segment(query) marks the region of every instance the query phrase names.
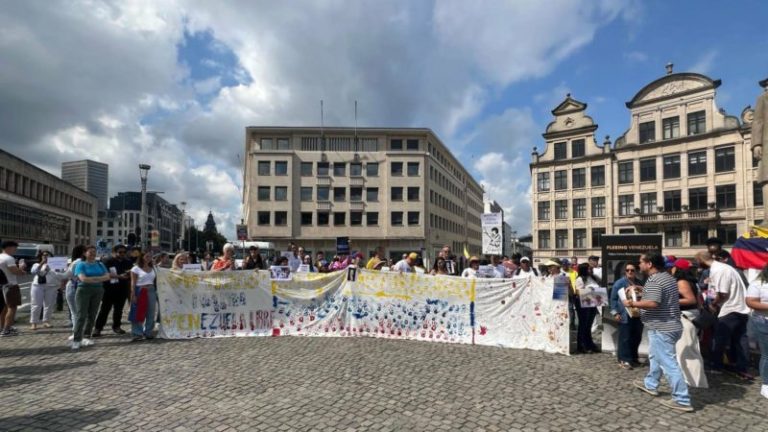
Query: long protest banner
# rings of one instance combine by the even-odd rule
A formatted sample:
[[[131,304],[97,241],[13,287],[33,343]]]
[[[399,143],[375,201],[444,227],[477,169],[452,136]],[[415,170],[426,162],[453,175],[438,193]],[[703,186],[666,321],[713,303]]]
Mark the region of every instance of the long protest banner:
[[[567,301],[554,299],[552,286],[540,278],[530,277],[514,279],[477,279],[359,270],[355,280],[347,280],[347,271],[326,274],[296,273],[291,280],[271,280],[268,272],[179,272],[162,269],[158,275],[158,290],[162,318],[161,337],[172,339],[198,337],[243,336],[359,336],[488,345],[539,350],[568,354],[569,342]]]

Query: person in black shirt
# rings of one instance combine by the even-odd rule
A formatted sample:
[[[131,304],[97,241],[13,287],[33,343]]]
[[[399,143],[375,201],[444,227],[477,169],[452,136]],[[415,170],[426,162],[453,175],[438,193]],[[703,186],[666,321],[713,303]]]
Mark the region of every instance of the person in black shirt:
[[[264,263],[262,258],[257,247],[251,246],[249,249],[249,255],[244,259],[243,264],[243,270],[261,270],[265,269]]]
[[[104,265],[111,274],[111,279],[103,283],[104,288],[104,292],[92,336],[95,337],[100,337],[111,309],[113,312],[112,330],[116,334],[125,334],[126,332],[121,328],[123,311],[130,294],[130,270],[133,265],[132,261],[126,256],[127,248],[122,245],[116,245],[113,249],[112,257],[104,261]]]

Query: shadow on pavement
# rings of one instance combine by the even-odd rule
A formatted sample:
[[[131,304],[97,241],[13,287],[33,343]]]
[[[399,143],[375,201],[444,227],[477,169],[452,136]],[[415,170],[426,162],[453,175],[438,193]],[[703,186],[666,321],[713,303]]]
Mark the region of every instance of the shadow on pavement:
[[[100,423],[114,418],[119,414],[119,410],[115,409],[96,410],[75,409],[64,409],[44,411],[37,414],[0,418],[0,424],[3,430],[15,431],[20,430],[72,431],[79,431],[90,425]]]
[[[82,361],[84,362],[79,362],[56,364],[40,365],[16,366],[0,368],[0,375],[38,375],[81,367],[94,365],[98,362],[95,361]]]

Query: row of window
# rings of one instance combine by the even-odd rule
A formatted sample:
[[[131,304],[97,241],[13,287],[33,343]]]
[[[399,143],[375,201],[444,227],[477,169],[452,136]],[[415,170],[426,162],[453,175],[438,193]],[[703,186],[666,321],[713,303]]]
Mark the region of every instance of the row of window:
[[[302,137],[301,146],[301,151],[378,151],[378,139],[369,137]],[[291,150],[290,138],[282,137],[276,138],[261,138],[259,142],[261,150]],[[419,151],[419,139],[391,139],[389,149],[393,151]]]
[[[419,162],[390,162],[392,176],[404,176],[404,167],[408,176],[419,176]],[[258,161],[257,166],[257,174],[260,176],[267,176],[271,175],[271,171],[272,161]],[[274,175],[279,176],[288,176],[288,161],[274,161]],[[333,177],[346,177],[347,167],[347,162],[335,162],[332,167]],[[331,176],[331,164],[328,162],[316,162],[316,176]],[[363,175],[363,163],[349,163],[349,172],[351,177],[358,177]],[[300,169],[301,176],[307,177],[313,175],[314,162],[301,162]],[[371,177],[377,177],[379,174],[379,163],[366,163],[366,176]]]
[[[735,170],[735,149],[732,145],[715,149],[715,173],[727,172]],[[707,175],[707,154],[706,150],[691,152],[687,153],[688,176]],[[663,156],[663,179],[675,179],[681,177],[681,154]],[[641,182],[657,180],[657,157],[639,159],[639,166],[640,172],[639,178]],[[621,184],[634,183],[634,161],[618,162],[618,182]]]
[[[428,143],[428,153],[444,167],[445,169],[453,174],[455,178],[457,178],[462,182],[466,182],[466,178],[464,174],[452,163],[448,159],[444,154],[444,152],[440,151],[437,146],[433,146],[432,143]]]
[[[699,112],[688,113],[687,116],[688,135],[696,135],[706,133],[706,120],[705,111],[697,111]],[[680,120],[679,116],[662,119],[662,136],[664,140],[676,138],[680,137]],[[656,121],[644,122],[639,124],[639,139],[640,143],[646,143],[656,141]]]
[[[587,229],[573,229],[571,238],[572,242],[569,245],[569,229],[555,229],[554,249],[566,249],[570,247],[577,249],[596,248],[600,247],[600,236],[606,233],[605,228],[593,228],[591,232],[591,245],[587,243]],[[664,235],[664,246],[669,247],[683,247],[683,228],[674,226],[665,228]],[[707,226],[693,226],[688,229],[690,246],[704,246],[710,235]],[[737,224],[717,225],[717,237],[723,240],[724,244],[732,244],[738,239]],[[551,230],[538,231],[538,249],[551,249]],[[629,232],[635,232],[631,228]]]
[[[464,235],[465,224],[458,223],[446,218],[434,214],[430,214],[430,227],[435,228],[442,230],[447,231],[460,235]]]
[[[300,199],[302,202],[323,201],[330,201],[330,195],[333,190],[333,201],[338,202],[343,202],[347,200],[347,187],[341,187],[317,186],[316,196],[314,194],[314,187],[300,187]],[[393,201],[420,201],[420,187],[391,187],[390,192],[390,200]],[[363,202],[363,187],[349,187],[349,202]],[[257,190],[257,201],[271,201],[271,186],[259,186]],[[288,201],[288,187],[284,186],[276,186],[274,189],[274,201]],[[369,187],[365,189],[365,201],[370,202],[379,202],[379,187]]]
[[[571,141],[571,158],[576,158],[580,157],[585,156],[585,139],[577,139]],[[559,142],[554,144],[554,160],[563,160],[568,158],[567,151],[567,142]]]
[[[605,186],[605,165],[595,166],[590,168],[590,187]],[[572,188],[586,188],[586,168],[576,168],[572,170]],[[554,172],[554,190],[563,190],[568,189],[568,175],[567,170],[559,170]],[[549,191],[551,187],[550,182],[550,172],[541,172],[537,174],[536,184],[538,192],[544,192]]]
[[[452,200],[435,191],[430,191],[430,203],[435,204],[439,207],[444,209],[464,219],[465,211],[461,206],[457,204]]]
[[[0,189],[12,193],[67,210],[76,213],[90,217],[92,214],[93,208],[92,204],[87,202],[67,193],[48,186],[9,169],[0,167]]]
[[[365,226],[379,226],[379,212],[368,212],[354,211],[348,212],[349,216],[349,224],[347,224],[347,212],[329,212],[319,211],[317,212],[300,212],[300,222],[301,226],[330,226],[333,220],[333,226],[363,226],[363,219],[365,219]],[[284,211],[277,211],[273,212],[265,211],[259,211],[257,214],[257,224],[261,226],[287,226],[288,222],[288,212]],[[390,224],[393,226],[404,226],[406,221],[408,226],[418,226],[420,223],[420,212],[407,212],[398,211],[390,213]]]

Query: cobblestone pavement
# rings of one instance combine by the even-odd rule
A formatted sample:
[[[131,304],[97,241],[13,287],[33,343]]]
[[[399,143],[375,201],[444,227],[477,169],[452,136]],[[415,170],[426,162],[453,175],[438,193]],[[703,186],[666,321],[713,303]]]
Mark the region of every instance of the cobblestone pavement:
[[[487,347],[359,338],[238,338],[130,343],[127,337],[110,335],[97,340],[97,344],[74,354],[66,345],[67,330],[60,321],[56,328],[0,339],[0,430],[51,431],[55,430],[184,431],[394,430],[589,431],[649,430],[660,431],[765,431],[768,402],[759,395],[759,384],[744,384],[731,377],[712,377],[713,389],[692,391],[696,413],[688,414],[671,411],[654,398],[632,387],[631,380],[642,376],[643,370],[623,371],[608,353],[567,357],[529,351]]]

